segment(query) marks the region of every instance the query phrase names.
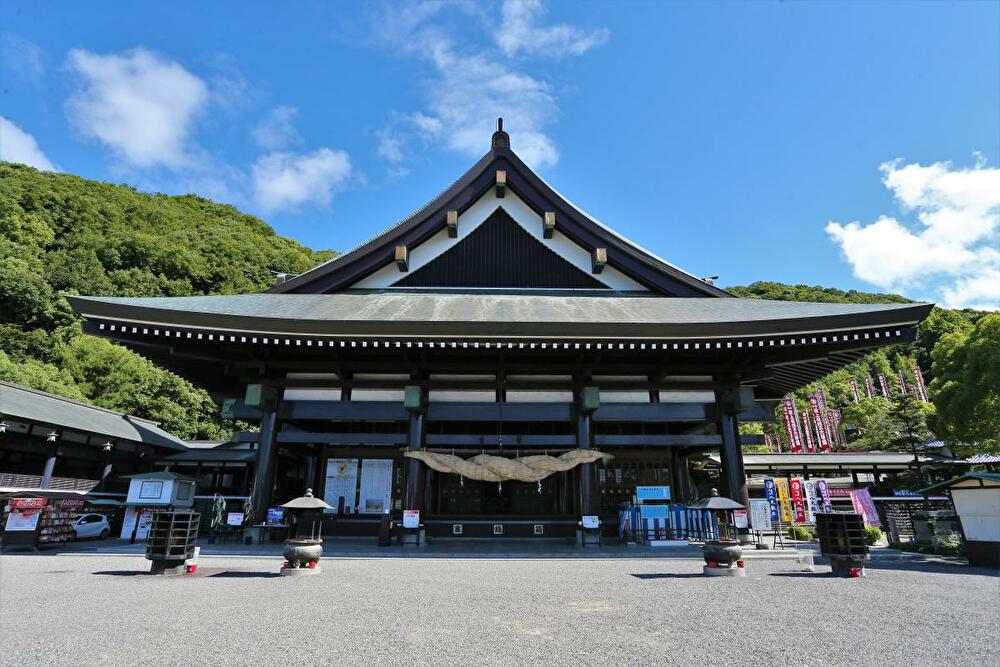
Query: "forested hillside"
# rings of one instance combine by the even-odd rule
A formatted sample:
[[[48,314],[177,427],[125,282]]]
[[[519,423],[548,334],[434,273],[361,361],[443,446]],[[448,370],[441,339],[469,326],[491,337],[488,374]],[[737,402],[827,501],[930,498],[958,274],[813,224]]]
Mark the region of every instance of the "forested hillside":
[[[224,294],[261,291],[274,283],[273,272],[299,273],[335,255],[331,252],[316,252],[277,234],[258,218],[196,196],[170,196],[140,193],[130,187],[85,180],[71,175],[43,172],[21,165],[0,162],[0,378],[159,421],[183,438],[211,438],[225,435],[226,428],[208,394],[129,351],[104,340],[82,335],[63,295],[70,294],[135,296]]]
[[[808,407],[808,397],[822,387],[831,407],[843,411],[845,423],[856,430],[856,438],[849,445],[854,448],[909,451],[910,443],[906,431],[911,428],[923,439],[935,436],[954,443],[966,443],[968,451],[1000,451],[1000,314],[969,310],[935,308],[920,326],[917,341],[879,349],[859,361],[829,375],[794,394],[799,411]],[[902,303],[910,300],[897,295],[859,292],[801,285],[794,286],[769,282],[758,282],[747,286],[728,287],[728,291],[740,297],[801,301],[868,303]],[[919,366],[928,385],[931,403],[901,401],[897,377],[902,370],[907,383],[914,383],[913,369]],[[873,398],[867,398],[862,387],[860,401],[854,401],[850,385],[851,377],[863,385],[866,375],[876,381],[878,373],[885,373],[892,401],[882,397],[877,387]],[[780,435],[787,447],[788,439],[779,420],[763,427],[762,432]]]
[[[274,272],[299,273],[335,255],[332,251],[316,252],[278,234],[258,218],[196,196],[171,196],[141,193],[129,187],[85,180],[71,175],[39,172],[23,165],[0,163],[0,378],[156,420],[182,438],[223,438],[229,429],[205,391],[106,340],[84,336],[64,297],[68,294],[139,296],[243,293],[260,291],[273,284]],[[895,444],[899,421],[892,416],[893,404],[879,397],[854,403],[849,394],[849,378],[921,366],[935,404],[920,404],[921,429],[929,425],[938,436],[1000,449],[1000,314],[935,309],[921,327],[918,342],[884,349],[798,393],[801,400],[822,384],[831,400],[862,433],[855,446],[881,448]],[[787,300],[868,303],[895,303],[908,301],[901,296],[762,282],[727,289],[739,297]]]

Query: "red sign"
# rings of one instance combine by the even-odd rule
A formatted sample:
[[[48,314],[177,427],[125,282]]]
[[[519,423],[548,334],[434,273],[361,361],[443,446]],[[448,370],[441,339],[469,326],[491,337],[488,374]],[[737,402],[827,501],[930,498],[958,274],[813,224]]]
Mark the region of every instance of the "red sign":
[[[803,449],[803,445],[800,432],[798,426],[798,422],[794,400],[790,398],[783,399],[783,407],[785,427],[789,440],[791,453],[801,453]]]
[[[836,410],[831,410],[826,413],[826,415],[828,422],[830,437],[831,435],[831,445],[841,443],[841,435],[839,430],[840,412]]]
[[[903,370],[898,370],[898,378],[900,393],[901,395],[906,394],[906,386],[905,375]]]
[[[795,523],[806,523],[806,512],[803,497],[802,481],[799,479],[792,479],[790,482],[790,491],[795,517]]]
[[[808,411],[804,410],[801,412],[804,435],[805,433],[806,448],[809,453],[814,453],[815,449],[812,433],[812,428],[810,424]]]
[[[820,408],[818,399],[815,395],[810,398],[810,404],[813,418],[816,428],[820,451],[825,453],[831,451],[831,448],[823,417]]]
[[[924,383],[922,373],[919,367],[915,367],[913,370],[920,398],[924,402],[928,402],[928,397]]]
[[[878,373],[878,378],[882,393],[885,398],[890,398],[889,390],[887,381],[884,373]]]
[[[866,395],[868,399],[872,399],[874,397],[873,384],[872,379],[870,375],[866,375],[864,380],[865,388]]]
[[[47,498],[14,498],[11,502],[11,506],[13,510],[20,510],[43,509],[47,502]]]

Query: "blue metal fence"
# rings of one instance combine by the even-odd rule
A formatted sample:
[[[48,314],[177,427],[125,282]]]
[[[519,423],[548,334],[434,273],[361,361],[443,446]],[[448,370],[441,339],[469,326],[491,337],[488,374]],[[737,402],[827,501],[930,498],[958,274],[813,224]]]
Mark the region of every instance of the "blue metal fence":
[[[623,542],[636,542],[647,543],[653,540],[693,540],[700,541],[718,539],[719,535],[718,523],[714,513],[710,511],[690,508],[678,504],[656,506],[656,512],[647,511],[645,517],[641,506],[633,505],[622,506],[619,513],[619,540]]]

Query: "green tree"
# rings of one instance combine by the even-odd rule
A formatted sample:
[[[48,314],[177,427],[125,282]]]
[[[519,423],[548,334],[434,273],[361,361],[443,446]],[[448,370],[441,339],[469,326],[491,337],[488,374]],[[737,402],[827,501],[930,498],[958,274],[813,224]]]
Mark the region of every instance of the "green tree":
[[[938,435],[953,442],[975,444],[985,451],[1000,452],[1000,312],[981,317],[971,329],[963,327],[942,335],[933,351],[933,378],[929,387],[936,409],[936,414],[930,422]]]

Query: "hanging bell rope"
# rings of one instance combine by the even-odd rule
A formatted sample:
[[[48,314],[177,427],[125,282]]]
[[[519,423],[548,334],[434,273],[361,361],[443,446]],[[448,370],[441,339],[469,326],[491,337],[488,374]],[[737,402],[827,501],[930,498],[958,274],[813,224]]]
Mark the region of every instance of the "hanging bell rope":
[[[577,449],[565,453],[557,457],[538,455],[520,457],[515,460],[503,457],[481,454],[468,459],[463,459],[457,456],[421,450],[404,451],[404,456],[422,461],[429,467],[438,472],[455,474],[479,481],[498,482],[509,480],[528,482],[538,482],[556,472],[564,472],[584,463],[593,463],[600,460],[606,463],[613,459],[612,455],[595,450],[583,450]]]

